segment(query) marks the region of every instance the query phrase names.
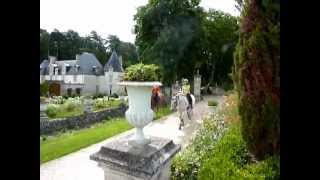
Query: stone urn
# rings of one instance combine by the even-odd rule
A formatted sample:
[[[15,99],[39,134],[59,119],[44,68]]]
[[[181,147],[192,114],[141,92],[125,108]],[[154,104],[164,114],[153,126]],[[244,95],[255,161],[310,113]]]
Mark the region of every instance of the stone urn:
[[[125,114],[125,116],[129,123],[136,128],[136,132],[134,136],[130,139],[129,143],[135,146],[142,146],[150,143],[150,138],[144,136],[143,128],[147,125],[152,121],[154,116],[154,112],[152,111],[151,106],[152,86],[159,86],[163,85],[159,82],[141,82],[127,81],[124,81],[117,84],[126,87],[128,95],[129,107]]]

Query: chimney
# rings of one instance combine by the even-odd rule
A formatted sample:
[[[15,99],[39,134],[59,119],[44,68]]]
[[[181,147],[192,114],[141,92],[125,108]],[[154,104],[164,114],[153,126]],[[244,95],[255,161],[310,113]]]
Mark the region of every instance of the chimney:
[[[56,57],[54,56],[49,56],[50,62],[50,64],[54,64],[56,60]]]
[[[80,56],[79,54],[76,54],[76,60],[79,60]]]
[[[122,56],[120,54],[119,59],[119,61],[122,68]]]

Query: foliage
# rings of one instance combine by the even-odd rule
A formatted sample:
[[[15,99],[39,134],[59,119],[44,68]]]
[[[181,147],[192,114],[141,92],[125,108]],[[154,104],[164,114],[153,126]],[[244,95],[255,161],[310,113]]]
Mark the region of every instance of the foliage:
[[[83,103],[83,99],[82,97],[78,97],[65,99],[61,96],[59,96],[49,104],[48,105],[46,111],[47,116],[50,118],[61,118],[79,115],[83,113],[84,108]]]
[[[199,5],[199,0],[189,1],[191,0],[152,0],[146,5],[139,8],[134,18],[136,22],[135,26],[136,40],[139,56],[144,63],[153,63],[159,65],[164,75],[163,80],[164,84],[170,84],[179,79],[183,78],[192,79],[197,69],[200,69],[204,83],[210,84],[214,81],[221,83],[224,81],[231,81],[227,73],[230,73],[233,60],[232,53],[238,37],[237,31],[238,29],[237,18],[223,12],[214,10],[204,11]]]
[[[64,132],[52,137],[46,137],[40,138],[40,162],[42,163],[58,158],[62,156],[76,151],[106,139],[113,136],[121,133],[133,128],[128,122],[128,121],[123,118],[117,118],[110,120],[90,126],[90,128],[73,131]],[[156,114],[155,119],[159,119],[164,116],[169,114],[171,112],[168,107],[164,107],[159,110]],[[112,102],[117,102],[116,100]]]
[[[160,107],[156,112],[155,110],[155,114],[154,119],[160,119],[160,118],[168,115],[172,113],[172,112],[169,106],[167,105],[168,106]]]
[[[60,109],[58,105],[56,104],[48,104],[46,111],[47,116],[50,117],[56,117],[58,113],[59,114],[60,113]]]
[[[242,138],[239,124],[234,124],[215,146],[214,150],[210,152],[209,158],[204,161],[199,171],[198,179],[210,180],[215,179],[273,179],[279,179],[280,169],[280,162],[277,156],[267,158],[266,160],[258,162],[252,162],[244,141]]]
[[[93,110],[96,111],[108,108],[114,107],[118,107],[121,103],[121,101],[120,100],[109,97],[109,101],[107,96],[102,98],[98,98],[94,100],[93,105]]]
[[[243,6],[241,18],[240,37],[234,56],[235,59],[234,64],[233,77],[236,88],[239,94],[239,111],[241,116],[243,137],[247,144],[250,151],[259,159],[263,159],[269,155],[278,154],[280,151],[280,10],[279,1],[261,1],[254,0],[250,1],[245,1]]]
[[[199,45],[201,42],[201,32],[202,10],[199,5],[200,0],[152,0],[146,5],[138,8],[138,10],[134,18],[136,22],[135,26],[136,40],[136,44],[139,48],[138,50],[139,56],[144,63],[153,63],[159,65],[164,75],[164,84],[171,84],[177,78],[177,71],[182,72],[182,75],[190,79],[194,71],[194,68],[199,60],[199,55],[201,55]]]
[[[208,87],[213,84],[213,82],[220,84],[227,82],[232,84],[232,80],[228,74],[231,73],[231,68],[233,64],[233,57],[232,55],[235,48],[235,45],[238,39],[238,29],[237,18],[230,15],[221,11],[210,9],[206,14],[206,18],[203,23],[204,29],[205,37],[203,41],[203,50],[205,61],[200,68],[201,73],[203,81]]]
[[[172,171],[171,179],[176,180],[182,180],[186,179],[195,180],[197,179],[199,170],[204,160],[210,158],[208,154],[215,146],[215,145],[225,132],[227,127],[224,121],[227,117],[225,115],[226,113],[236,107],[235,106],[229,107],[225,107],[225,104],[218,107],[217,112],[211,117],[203,120],[203,123],[196,135],[192,140],[189,146],[187,147],[180,153],[174,158],[173,163],[171,167],[171,173]]]
[[[40,29],[40,63],[49,56],[56,56],[60,59],[74,59],[76,54],[79,54],[83,52],[89,52],[94,54],[100,62],[101,64],[105,64],[111,54],[111,51],[114,50],[123,57],[123,61],[125,66],[132,64],[137,63],[137,54],[135,46],[131,43],[121,41],[118,37],[113,35],[109,35],[107,39],[105,39],[99,35],[96,31],[91,31],[89,35],[84,37],[79,36],[78,32],[71,30],[66,31],[68,32],[61,32],[56,29],[50,33],[43,29]]]
[[[132,65],[128,67],[125,71],[124,80],[131,81],[158,81],[160,77],[159,76],[159,67],[153,64],[150,64],[146,65],[142,63],[137,64],[133,65]]]
[[[96,94],[91,98],[93,99],[102,98],[106,95],[102,93],[98,93],[100,94]]]
[[[218,102],[216,101],[211,100],[209,101],[208,102],[208,106],[217,106],[218,104]]]
[[[90,128],[74,131],[59,134],[59,135],[54,137],[48,138],[44,141],[40,141],[40,164],[60,157],[86,147],[90,145],[101,141],[120,133],[128,130],[133,127],[123,118],[117,118],[112,120],[107,121],[95,125]]]
[[[47,96],[49,89],[49,85],[47,81],[45,81],[41,84],[40,85],[40,96]]]
[[[251,156],[242,137],[240,122],[235,120],[239,118],[237,104],[238,100],[237,96],[233,91],[226,99],[225,103],[219,105],[217,111],[212,118],[205,119],[202,126],[189,146],[177,155],[174,159],[171,168],[171,179],[176,180],[183,180],[188,179],[192,180],[201,179],[207,180],[216,179],[279,179],[280,167],[279,157],[277,156],[270,157],[265,160],[256,162],[253,161]]]

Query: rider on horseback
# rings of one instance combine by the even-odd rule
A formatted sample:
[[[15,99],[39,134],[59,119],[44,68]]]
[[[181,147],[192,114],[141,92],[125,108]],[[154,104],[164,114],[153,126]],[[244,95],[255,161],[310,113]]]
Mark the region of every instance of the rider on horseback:
[[[183,81],[182,90],[183,94],[186,96],[189,103],[189,108],[193,109],[191,108],[193,108],[192,105],[192,99],[190,93],[190,85],[188,81],[188,79],[184,79]]]

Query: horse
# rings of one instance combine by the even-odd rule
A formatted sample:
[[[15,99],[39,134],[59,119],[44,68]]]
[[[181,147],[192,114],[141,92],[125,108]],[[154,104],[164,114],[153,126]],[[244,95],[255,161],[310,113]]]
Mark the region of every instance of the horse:
[[[193,95],[191,93],[190,95],[192,99],[192,103],[192,107],[190,105],[189,104],[187,97],[181,93],[177,93],[176,95],[172,97],[171,102],[171,110],[175,110],[177,109],[179,116],[180,122],[179,127],[179,131],[184,125],[184,121],[183,116],[184,118],[186,113],[189,120],[191,120],[191,116],[193,112],[193,109],[192,109],[193,106],[194,108],[195,100],[195,99]]]
[[[165,103],[165,99],[163,95],[159,91],[155,91],[152,93],[151,102],[151,108],[156,111],[158,111],[159,107],[163,106]]]

